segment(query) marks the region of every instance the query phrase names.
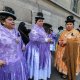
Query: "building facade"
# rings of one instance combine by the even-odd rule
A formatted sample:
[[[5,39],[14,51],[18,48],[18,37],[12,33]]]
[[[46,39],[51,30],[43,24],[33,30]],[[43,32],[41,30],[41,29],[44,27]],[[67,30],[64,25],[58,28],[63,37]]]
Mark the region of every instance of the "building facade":
[[[3,7],[6,6],[10,7],[14,10],[17,17],[16,24],[18,24],[22,21],[26,22],[27,27],[30,28],[31,28],[31,24],[35,22],[35,17],[37,12],[39,11],[43,12],[45,18],[45,22],[47,22],[53,25],[53,29],[56,33],[58,31],[58,27],[61,26],[65,27],[65,20],[68,15],[73,15],[76,21],[75,24],[75,28],[77,28],[79,26],[80,22],[80,0],[0,0],[0,9],[1,11]]]

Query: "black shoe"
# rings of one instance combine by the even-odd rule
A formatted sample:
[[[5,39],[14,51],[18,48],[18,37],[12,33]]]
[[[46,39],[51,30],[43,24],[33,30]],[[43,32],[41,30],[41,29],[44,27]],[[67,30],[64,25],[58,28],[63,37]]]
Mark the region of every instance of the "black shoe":
[[[47,80],[50,80],[50,78],[47,78]]]
[[[67,77],[67,75],[63,74],[62,73],[61,78],[66,79]]]

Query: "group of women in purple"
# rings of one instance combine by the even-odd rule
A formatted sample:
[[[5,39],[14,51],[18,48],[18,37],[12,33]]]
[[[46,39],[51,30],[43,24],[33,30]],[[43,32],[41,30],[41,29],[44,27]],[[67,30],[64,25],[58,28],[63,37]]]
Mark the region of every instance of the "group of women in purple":
[[[21,38],[20,34],[15,27],[14,19],[15,21],[16,19],[16,17],[13,10],[12,9],[6,10],[0,11],[0,80],[25,80],[32,79],[37,80],[41,79],[46,80],[49,78],[50,78],[51,70],[51,57],[49,45],[51,41],[52,43],[53,41],[52,39],[48,37],[48,35],[45,31],[43,27],[44,19],[43,14],[41,12],[37,13],[37,16],[35,18],[35,24],[33,25],[30,33],[29,36],[30,41],[29,42],[24,48],[24,44]],[[26,50],[25,51],[25,52],[22,51]]]

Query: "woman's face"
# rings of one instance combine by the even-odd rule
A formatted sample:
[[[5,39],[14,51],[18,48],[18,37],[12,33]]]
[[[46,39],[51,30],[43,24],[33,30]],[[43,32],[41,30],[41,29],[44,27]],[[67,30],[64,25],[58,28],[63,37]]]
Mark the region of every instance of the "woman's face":
[[[44,22],[43,19],[38,19],[40,20],[37,20],[36,24],[41,27],[42,27]]]
[[[13,29],[15,25],[14,20],[12,17],[8,17],[8,19],[7,17],[3,23],[5,27],[9,29]]]
[[[72,22],[68,22],[67,24],[66,22],[66,30],[70,31],[71,30],[75,27],[74,26]]]

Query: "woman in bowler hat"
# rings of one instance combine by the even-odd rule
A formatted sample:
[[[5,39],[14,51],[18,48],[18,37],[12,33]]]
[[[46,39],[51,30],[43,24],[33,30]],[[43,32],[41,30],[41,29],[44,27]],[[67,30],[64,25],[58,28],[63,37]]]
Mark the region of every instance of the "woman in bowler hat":
[[[0,11],[0,80],[28,80],[28,70],[26,65],[26,61],[24,57],[23,58],[22,46],[22,42],[19,32],[15,29],[15,25],[14,20],[16,20],[16,17],[14,13],[13,9],[12,9],[8,7],[7,6],[7,10],[5,7],[3,11]]]
[[[29,41],[29,37],[30,29],[27,29],[25,25],[26,25],[25,22],[20,22],[19,26],[18,27],[18,31],[19,31],[23,41],[26,46]]]
[[[35,18],[35,25],[33,25],[31,31],[29,35],[30,40],[26,47],[26,49],[27,53],[26,51],[27,56],[26,54],[27,62],[29,64],[30,70],[29,69],[30,73],[30,79],[34,78],[32,79],[36,80],[43,79],[43,80],[47,80],[47,78],[50,78],[51,70],[51,56],[49,48],[49,42],[51,42],[51,40],[52,39],[48,38],[48,36],[45,31],[43,27],[43,22],[44,24],[43,19],[44,21],[43,13],[42,12],[38,12],[36,17]]]
[[[66,19],[65,24],[66,22],[66,30],[65,30],[61,33],[58,41],[58,45],[56,51],[55,62],[55,66],[57,69],[61,74],[62,78],[67,78],[68,72],[68,67],[66,65],[65,61],[63,61],[64,57],[63,55],[65,55],[64,50],[65,52],[66,43],[68,38],[71,39],[75,37],[73,36],[76,36],[80,33],[78,31],[74,29],[74,23],[75,21],[73,16],[68,16]],[[76,70],[76,74],[80,73],[79,72],[78,68],[79,66],[79,64],[77,64]],[[67,61],[67,57],[66,55],[66,59]],[[71,80],[73,80],[72,78]],[[73,57],[73,56],[72,55],[72,57]],[[71,63],[72,63],[72,62],[71,61]]]

